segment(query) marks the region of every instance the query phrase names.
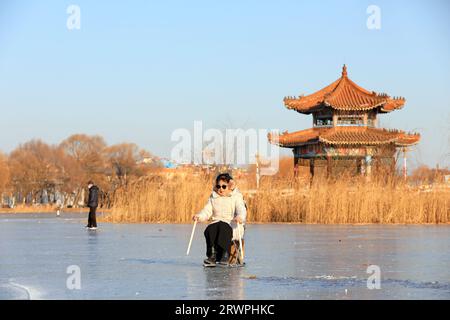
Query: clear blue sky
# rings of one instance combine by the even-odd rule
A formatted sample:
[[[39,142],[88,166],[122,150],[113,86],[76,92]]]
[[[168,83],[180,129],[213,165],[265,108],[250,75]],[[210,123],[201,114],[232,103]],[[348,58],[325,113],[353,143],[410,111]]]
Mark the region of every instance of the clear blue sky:
[[[39,1],[0,1],[0,151],[9,152],[19,144],[34,138],[40,138],[49,143],[57,143],[74,133],[100,134],[111,144],[126,141],[134,142],[158,155],[168,156],[173,145],[169,137],[175,128],[192,128],[194,120],[203,120],[205,127],[277,128],[292,131],[310,127],[312,118],[284,109],[283,96],[312,93],[339,78],[343,63],[347,63],[349,77],[367,89],[407,97],[405,109],[381,116],[381,124],[385,127],[419,131],[423,136],[411,160],[418,164],[449,166],[450,140],[450,1],[363,1],[180,1],[55,1]],[[81,10],[81,29],[70,31],[66,28],[67,6],[77,4]],[[373,3],[381,8],[381,30],[370,30],[366,27],[367,7]]]

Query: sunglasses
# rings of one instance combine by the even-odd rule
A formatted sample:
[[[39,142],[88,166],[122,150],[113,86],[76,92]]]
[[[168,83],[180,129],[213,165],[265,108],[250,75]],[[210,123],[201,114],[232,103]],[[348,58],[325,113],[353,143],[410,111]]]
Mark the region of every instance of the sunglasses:
[[[225,190],[226,188],[227,190],[227,185],[223,184],[225,185],[218,185],[220,184],[216,185],[216,188],[219,189],[221,188]]]

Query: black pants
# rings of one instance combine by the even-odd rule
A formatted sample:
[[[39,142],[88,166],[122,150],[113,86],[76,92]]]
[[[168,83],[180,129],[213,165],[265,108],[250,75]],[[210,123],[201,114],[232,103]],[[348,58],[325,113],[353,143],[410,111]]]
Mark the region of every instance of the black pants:
[[[231,226],[227,223],[220,221],[215,223],[211,223],[206,229],[204,233],[206,240],[207,251],[206,252],[207,257],[214,258],[218,261],[228,252],[231,245],[232,235],[232,230]]]
[[[90,207],[90,209],[88,219],[88,227],[97,227],[96,216],[96,211],[97,207]]]

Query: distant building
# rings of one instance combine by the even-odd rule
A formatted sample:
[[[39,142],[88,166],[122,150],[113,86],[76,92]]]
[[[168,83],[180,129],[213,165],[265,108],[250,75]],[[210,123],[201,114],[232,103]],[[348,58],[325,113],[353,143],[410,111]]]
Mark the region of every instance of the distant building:
[[[450,185],[450,175],[445,175],[444,178],[445,183],[449,185]]]
[[[177,168],[178,166],[175,162],[168,159],[163,158],[163,159],[160,160],[164,168],[171,169]]]
[[[142,159],[141,163],[146,164],[151,164],[155,162],[155,160],[151,157],[146,157]]]
[[[402,108],[407,100],[401,97],[392,97],[364,89],[348,78],[346,65],[344,65],[341,77],[326,87],[312,94],[305,96],[284,98],[284,103],[287,108],[302,114],[312,114],[312,128],[290,133],[284,132],[278,138],[270,133],[268,137],[270,142],[285,148],[292,148],[294,155],[294,167],[303,166],[308,166],[313,177],[316,167],[326,167],[327,175],[331,174],[333,169],[341,167],[352,168],[358,173],[370,175],[373,167],[387,166],[393,170],[395,169],[395,153],[398,148],[405,148],[418,143],[420,139],[420,134],[408,134],[399,130],[390,130],[379,128],[378,123],[378,115],[388,113]]]

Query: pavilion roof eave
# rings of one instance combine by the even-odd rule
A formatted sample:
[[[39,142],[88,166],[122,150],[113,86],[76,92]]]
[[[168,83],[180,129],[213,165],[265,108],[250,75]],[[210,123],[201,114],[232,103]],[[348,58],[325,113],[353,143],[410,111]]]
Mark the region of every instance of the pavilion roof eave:
[[[397,142],[395,143],[396,147],[411,147],[418,144],[420,142],[418,141],[411,143],[399,143]]]
[[[309,145],[313,145],[321,143],[328,145],[337,146],[375,146],[390,145],[394,145],[397,147],[410,147],[418,144],[418,142],[408,143],[397,143],[394,138],[392,141],[382,142],[366,142],[368,143],[362,142],[334,142],[324,141],[324,139],[319,139],[313,142],[297,143],[282,143],[276,144],[280,147],[285,148],[292,148],[304,146]]]
[[[311,114],[315,112],[320,111],[326,108],[329,108],[340,111],[367,111],[375,109],[378,109],[379,113],[389,113],[395,110],[398,110],[403,108],[404,103],[395,108],[389,109],[385,109],[384,106],[390,102],[388,101],[384,101],[374,105],[366,106],[362,106],[355,108],[350,106],[346,107],[339,107],[334,105],[330,103],[326,100],[312,107],[305,109],[300,109],[292,107],[285,103],[287,109],[296,111],[303,114]]]
[[[324,101],[314,106],[310,107],[306,109],[296,108],[289,105],[289,103],[285,102],[286,109],[293,110],[299,113],[308,115],[318,111],[320,111],[326,108],[329,108],[340,111],[370,111],[368,110],[378,109],[379,113],[389,113],[393,111],[402,109],[404,104],[398,106],[398,107],[390,109],[385,109],[384,106],[390,102],[388,101],[384,101],[374,105],[366,106],[361,106],[357,108],[349,106],[347,107],[339,107],[332,104],[325,100]]]
[[[314,141],[305,142],[301,143],[281,143],[277,145],[284,148],[292,148],[304,146],[310,145],[314,145],[319,143],[320,142],[318,139]]]
[[[386,141],[341,141],[337,142],[328,140],[325,138],[320,137],[319,140],[321,142],[328,145],[334,145],[349,146],[353,145],[360,146],[376,146],[394,144],[397,138],[393,138]]]
[[[287,148],[291,148],[322,143],[327,145],[344,146],[349,146],[353,145],[360,146],[377,146],[393,144],[397,146],[410,146],[418,143],[420,139],[420,135],[416,134],[408,134],[400,131],[363,127],[330,127],[328,128],[312,128],[291,133],[285,133],[275,138],[269,134],[269,142],[278,146]]]

